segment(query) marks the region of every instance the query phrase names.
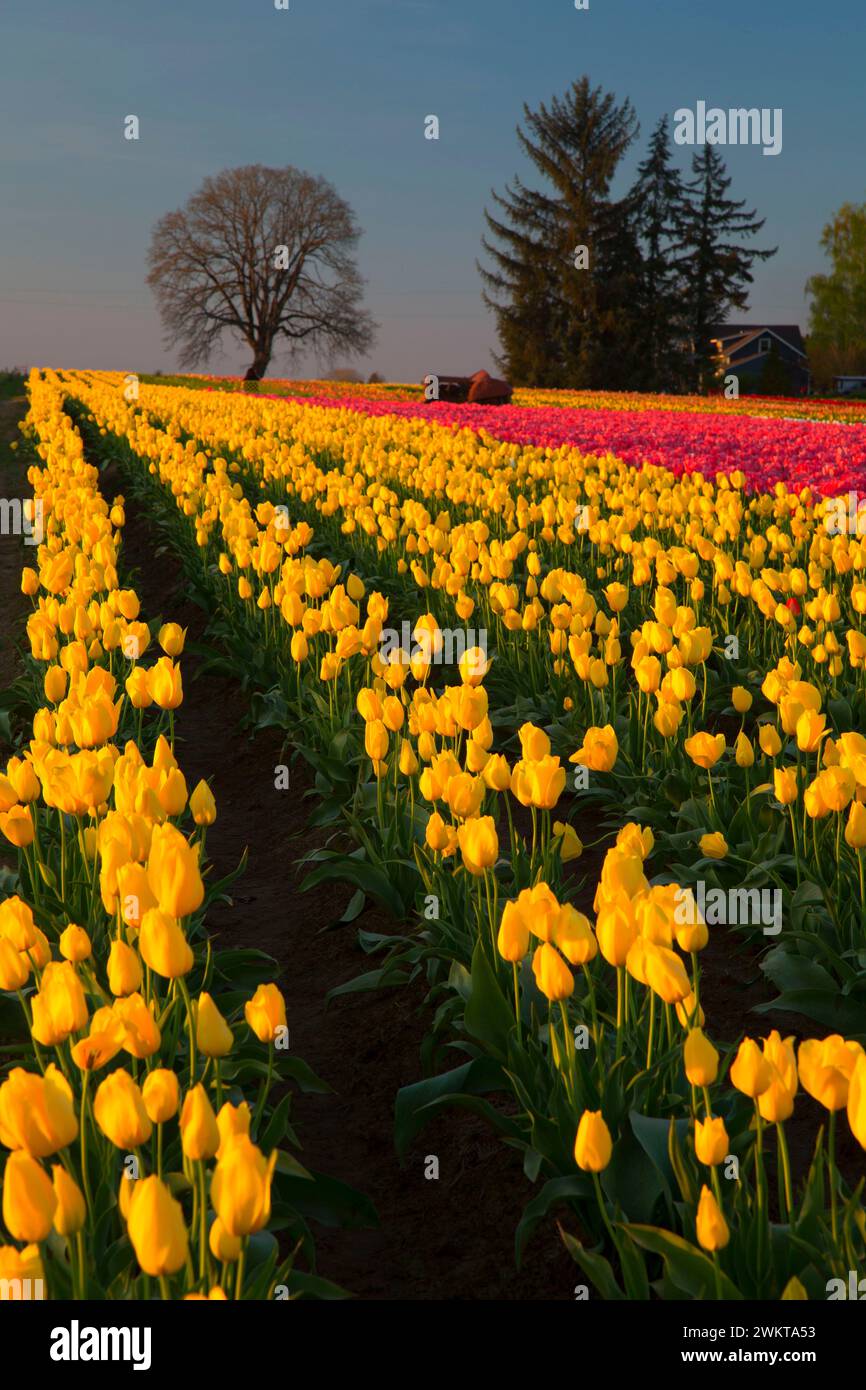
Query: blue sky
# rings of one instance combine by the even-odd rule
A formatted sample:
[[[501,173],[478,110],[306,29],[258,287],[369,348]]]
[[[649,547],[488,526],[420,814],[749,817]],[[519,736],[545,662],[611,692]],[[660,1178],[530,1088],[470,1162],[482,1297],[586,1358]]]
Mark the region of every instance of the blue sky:
[[[488,191],[525,169],[514,134],[523,104],[547,100],[582,74],[635,104],[642,134],[619,180],[624,188],[657,117],[702,99],[714,106],[782,107],[784,143],[776,159],[752,147],[725,150],[734,193],[768,217],[761,244],[780,246],[778,255],[757,269],[750,317],[807,324],[804,280],[822,267],[820,229],[842,201],[865,201],[863,63],[866,9],[854,0],[836,0],[831,12],[806,0],[731,0],[719,6],[686,0],[590,0],[589,11],[575,11],[573,0],[291,0],[288,12],[267,0],[4,0],[0,29],[6,59],[0,91],[0,153],[5,174],[0,205],[0,364],[33,363],[146,371],[175,365],[144,278],[150,229],[161,214],[182,204],[206,175],[239,163],[294,164],[330,179],[354,208],[364,232],[358,253],[370,308],[381,326],[377,347],[357,368],[415,381],[429,371],[470,371],[493,364],[495,329],[482,304],[476,264]],[[248,350],[230,343],[209,370],[231,372],[247,366]],[[132,112],[141,118],[141,140],[123,140],[123,119]],[[424,140],[424,117],[440,118],[440,141]]]

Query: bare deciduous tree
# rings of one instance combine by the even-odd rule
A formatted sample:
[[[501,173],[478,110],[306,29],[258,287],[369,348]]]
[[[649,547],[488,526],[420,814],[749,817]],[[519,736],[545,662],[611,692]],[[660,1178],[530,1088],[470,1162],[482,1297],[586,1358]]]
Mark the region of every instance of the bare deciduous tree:
[[[305,348],[331,357],[338,352],[366,353],[375,339],[375,324],[360,304],[363,284],[354,256],[360,232],[351,209],[328,182],[288,166],[279,170],[251,164],[208,177],[183,208],[164,215],[155,226],[150,246],[148,283],[154,291],[169,343],[180,346],[183,366],[206,361],[226,331],[240,336],[254,354],[247,378],[260,379],[266,371],[279,339],[288,339],[294,351]]]

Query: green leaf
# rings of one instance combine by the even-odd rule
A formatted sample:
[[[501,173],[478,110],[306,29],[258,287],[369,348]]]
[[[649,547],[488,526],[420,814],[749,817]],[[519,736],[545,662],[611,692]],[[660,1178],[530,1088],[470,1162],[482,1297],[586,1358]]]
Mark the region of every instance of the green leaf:
[[[663,1257],[667,1274],[676,1287],[693,1299],[712,1299],[715,1295],[715,1274],[712,1261],[706,1254],[676,1234],[659,1228],[645,1225],[629,1225],[622,1227],[639,1246]],[[728,1300],[742,1301],[742,1295],[729,1278],[721,1271],[720,1276],[723,1297]]]
[[[429,1107],[440,1101],[468,1095],[479,1095],[490,1092],[510,1090],[508,1081],[499,1064],[491,1058],[479,1057],[446,1073],[414,1083],[399,1090],[395,1105],[395,1144],[398,1155],[402,1162],[413,1139],[424,1127],[430,1117]]]
[[[593,1188],[591,1180],[587,1175],[579,1174],[572,1176],[564,1176],[551,1179],[545,1183],[542,1189],[525,1207],[515,1234],[515,1260],[517,1268],[520,1269],[524,1252],[528,1242],[539,1224],[555,1206],[572,1198],[593,1199]]]
[[[817,1022],[827,1028],[850,1035],[862,1036],[866,1027],[866,1012],[862,1001],[858,1003],[840,994],[838,984],[831,989],[821,990],[806,989],[785,991],[771,1002],[753,1006],[753,1011],[762,1014],[778,1010],[798,1013]]]
[[[631,1221],[651,1221],[657,1201],[665,1194],[665,1183],[653,1160],[628,1127],[624,1126],[615,1146],[610,1164],[604,1171],[601,1182],[604,1193],[615,1207]]]
[[[281,1078],[289,1077],[295,1080],[304,1093],[325,1094],[332,1093],[333,1088],[320,1078],[316,1074],[301,1058],[290,1056],[282,1057],[279,1053],[275,1053],[275,1069]]]
[[[636,1111],[631,1111],[629,1118],[634,1135],[653,1163],[662,1180],[664,1194],[671,1201],[676,1178],[670,1158],[669,1145],[669,1119],[645,1116]],[[688,1128],[688,1120],[676,1121],[679,1135],[683,1138]]]
[[[509,1035],[516,1025],[513,1010],[501,990],[486,953],[483,942],[479,939],[473,951],[471,971],[471,993],[465,1011],[465,1025],[470,1035],[486,1045],[492,1053],[501,1060],[506,1056]]]
[[[379,1219],[374,1205],[368,1197],[341,1181],[312,1172],[303,1177],[296,1176],[292,1168],[295,1160],[281,1151],[274,1176],[274,1185],[281,1201],[287,1202],[298,1212],[324,1226],[352,1229],[370,1229],[378,1227]]]
[[[823,991],[828,990],[837,992],[838,986],[829,973],[817,962],[806,957],[794,953],[781,946],[775,946],[761,962],[761,969],[776,987],[782,991],[805,990]],[[816,885],[800,885],[814,889]]]
[[[299,891],[305,892],[325,882],[349,882],[375,900],[397,919],[402,920],[406,914],[406,906],[392,881],[382,869],[363,860],[349,855],[334,855],[305,877],[299,887]]]
[[[569,1253],[605,1301],[622,1301],[625,1297],[615,1278],[611,1265],[604,1257],[586,1249],[579,1240],[560,1228],[560,1235]]]
[[[326,993],[326,1002],[341,996],[371,991],[381,988],[406,984],[409,978],[408,972],[396,962],[390,962],[379,968],[356,977],[340,986],[335,987]]]
[[[286,1133],[291,1103],[291,1094],[286,1094],[279,1103],[268,1121],[267,1125],[258,1142],[259,1147],[267,1153],[279,1145]]]

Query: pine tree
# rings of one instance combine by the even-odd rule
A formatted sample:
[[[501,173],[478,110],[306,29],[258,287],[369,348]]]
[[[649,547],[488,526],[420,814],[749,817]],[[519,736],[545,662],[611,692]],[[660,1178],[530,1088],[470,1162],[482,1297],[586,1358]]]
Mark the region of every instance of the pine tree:
[[[525,129],[517,127],[519,143],[548,184],[548,192],[529,188],[517,176],[502,194],[492,193],[499,215],[484,212],[488,228],[499,244],[482,239],[495,268],[479,267],[485,287],[484,300],[495,314],[501,347],[499,365],[515,384],[582,387],[630,385],[629,374],[638,347],[634,317],[637,304],[638,258],[630,203],[610,200],[610,185],[621,158],[638,133],[636,117],[628,99],[621,104],[582,77],[562,96],[534,111],[524,104]],[[586,248],[587,267],[582,269],[583,255],[578,248]]]
[[[643,355],[642,388],[655,391],[683,389],[688,379],[688,332],[683,305],[683,279],[677,251],[684,213],[685,191],[682,176],[672,163],[668,119],[665,115],[659,121],[650,139],[648,153],[639,166],[631,195],[635,208],[635,223],[642,255],[640,302],[641,339]]]
[[[738,243],[742,238],[754,236],[764,227],[765,218],[758,219],[754,210],[743,211],[745,200],[735,200],[725,197],[731,182],[722,159],[713,145],[705,145],[692,159],[693,180],[687,183],[679,250],[679,262],[685,281],[685,307],[692,348],[692,381],[697,390],[706,390],[715,377],[710,335],[714,326],[725,322],[731,310],[741,310],[746,306],[749,286],[753,283],[752,266],[755,260],[766,260],[776,253],[777,248],[765,250],[748,249]]]

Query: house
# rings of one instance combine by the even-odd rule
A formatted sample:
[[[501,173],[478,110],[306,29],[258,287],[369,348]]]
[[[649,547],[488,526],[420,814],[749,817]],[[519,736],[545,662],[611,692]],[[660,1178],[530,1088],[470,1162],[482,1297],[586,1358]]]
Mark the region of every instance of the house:
[[[711,342],[716,350],[720,379],[732,374],[737,377],[740,391],[779,395],[805,395],[810,391],[811,378],[805,344],[798,325],[724,324],[712,329]]]
[[[840,375],[834,377],[834,390],[837,395],[847,395],[856,392],[862,392],[866,391],[866,375]]]

